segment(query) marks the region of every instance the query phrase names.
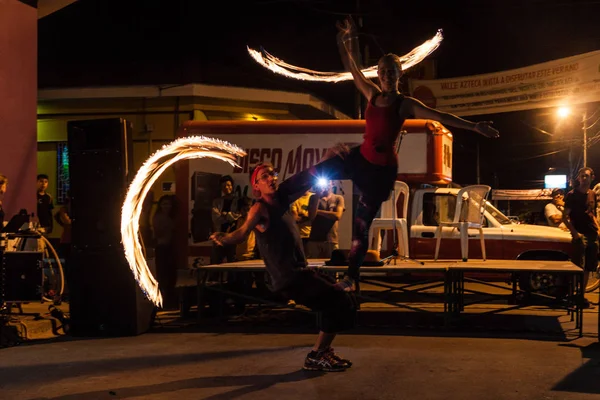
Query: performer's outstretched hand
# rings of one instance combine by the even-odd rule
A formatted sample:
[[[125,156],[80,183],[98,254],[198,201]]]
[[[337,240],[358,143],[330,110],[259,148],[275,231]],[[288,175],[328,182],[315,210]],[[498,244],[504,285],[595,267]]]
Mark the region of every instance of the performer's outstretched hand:
[[[348,53],[352,54],[354,50],[353,46],[354,38],[356,38],[356,28],[354,23],[351,17],[347,17],[343,22],[337,21],[336,26],[338,29],[337,39],[338,43],[342,44]]]
[[[225,235],[225,233],[221,232],[215,232],[210,236],[210,240],[211,240],[217,244],[217,245],[224,246],[224,244],[222,241],[222,240]]]
[[[492,121],[481,121],[476,123],[475,128],[474,130],[478,133],[489,138],[498,138],[499,136],[499,131],[490,125],[494,124],[493,123]]]

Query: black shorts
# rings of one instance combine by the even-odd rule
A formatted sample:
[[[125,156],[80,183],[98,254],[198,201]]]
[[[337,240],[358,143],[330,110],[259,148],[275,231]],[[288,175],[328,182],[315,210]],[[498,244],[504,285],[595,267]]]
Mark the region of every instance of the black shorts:
[[[335,333],[353,328],[355,326],[357,303],[354,294],[333,288],[334,280],[313,270],[306,269],[299,272],[293,283],[278,292],[284,297],[292,300],[311,309],[322,313],[320,330],[326,333]]]

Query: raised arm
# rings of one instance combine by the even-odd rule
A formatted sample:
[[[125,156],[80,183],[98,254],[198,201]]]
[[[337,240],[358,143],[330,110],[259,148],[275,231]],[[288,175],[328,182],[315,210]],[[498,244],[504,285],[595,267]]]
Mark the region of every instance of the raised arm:
[[[254,228],[258,225],[262,215],[262,207],[265,207],[260,203],[255,203],[250,209],[246,220],[242,226],[236,230],[230,233],[217,232],[212,234],[210,237],[214,242],[222,246],[233,244],[238,244],[244,242]]]
[[[461,118],[455,115],[428,107],[418,100],[411,97],[406,97],[403,102],[402,106],[400,110],[404,117],[411,115],[418,119],[429,119],[436,120],[445,125],[474,131],[488,138],[497,138],[500,132],[491,126],[492,122],[490,121],[481,121],[476,123]]]
[[[367,79],[361,71],[359,65],[360,65],[358,47],[358,42],[356,32],[356,28],[351,18],[347,18],[343,23],[338,22],[336,26],[338,27],[337,43],[341,58],[344,68],[352,74],[355,85],[360,92],[365,96],[367,100],[371,100],[373,96],[381,91],[371,80]]]

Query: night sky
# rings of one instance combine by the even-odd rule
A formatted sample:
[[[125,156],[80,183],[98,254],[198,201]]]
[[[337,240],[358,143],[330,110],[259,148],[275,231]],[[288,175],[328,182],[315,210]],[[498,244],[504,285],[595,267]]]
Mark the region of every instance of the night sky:
[[[439,28],[443,28],[445,40],[431,57],[437,61],[438,78],[445,78],[493,72],[522,67],[600,49],[600,1],[539,0],[393,1],[373,0],[365,1],[272,0],[235,2],[190,0],[139,1],[117,0],[81,0],[39,22],[39,88],[79,86],[201,83],[262,88],[311,93],[355,117],[354,86],[349,82],[330,84],[296,81],[276,75],[257,65],[247,54],[246,45],[255,48],[262,46],[272,54],[291,63],[318,70],[342,70],[335,40],[335,22],[350,13],[362,17],[361,44],[368,47],[372,65],[383,54],[389,52],[403,54],[432,36]],[[475,148],[480,145],[481,181],[499,188],[526,188],[541,187],[539,181],[550,167],[568,167],[568,141],[582,137],[579,123],[558,125],[548,109],[473,117],[473,120],[493,120],[501,133],[501,139],[489,140],[467,131],[454,130],[455,181],[464,184],[475,183]],[[600,172],[600,143],[588,149],[589,165]],[[580,159],[581,147],[577,141],[573,154],[575,163]],[[600,108],[600,103],[588,104],[589,115]],[[600,133],[600,122],[588,134]],[[544,135],[538,129],[553,132],[553,136]]]

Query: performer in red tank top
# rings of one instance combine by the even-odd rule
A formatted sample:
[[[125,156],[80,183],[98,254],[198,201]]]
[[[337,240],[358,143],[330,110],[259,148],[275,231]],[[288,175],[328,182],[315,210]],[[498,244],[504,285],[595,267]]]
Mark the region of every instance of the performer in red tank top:
[[[406,118],[430,119],[439,121],[445,125],[473,131],[489,138],[497,138],[499,134],[490,121],[471,122],[451,114],[428,107],[418,100],[408,96],[403,96],[399,91],[399,80],[402,74],[402,65],[398,56],[394,54],[385,54],[378,62],[379,87],[364,76],[354,60],[359,60],[356,29],[350,17],[342,23],[338,23],[338,45],[345,68],[352,73],[355,85],[368,101],[365,117],[366,127],[363,144],[346,154],[340,147],[334,149],[339,155],[317,166],[316,170],[328,171],[330,179],[337,179],[332,176],[332,169],[334,175],[350,177],[361,192],[353,226],[352,246],[349,257],[349,271],[344,280],[338,283],[338,288],[350,291],[355,290],[360,268],[368,247],[368,232],[371,224],[383,201],[388,198],[397,176],[397,165],[396,142]]]
[[[365,113],[366,125],[364,141],[360,147],[360,152],[366,160],[376,165],[386,166],[397,165],[396,143],[401,129],[404,122],[404,118],[399,118],[398,109],[402,103],[404,96],[400,95],[391,105],[377,107],[373,103],[373,99],[369,101]]]

